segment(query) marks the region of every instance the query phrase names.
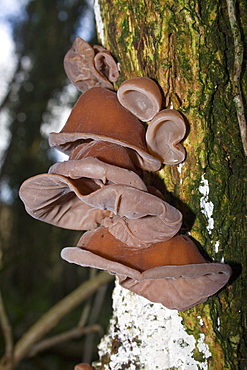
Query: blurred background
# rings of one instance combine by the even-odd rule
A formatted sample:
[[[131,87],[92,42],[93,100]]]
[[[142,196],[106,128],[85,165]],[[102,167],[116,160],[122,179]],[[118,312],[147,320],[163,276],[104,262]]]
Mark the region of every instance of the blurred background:
[[[47,311],[56,303],[97,272],[67,263],[60,258],[60,251],[65,246],[75,245],[80,236],[78,232],[60,229],[31,218],[26,212],[17,192],[22,182],[32,176],[46,172],[53,163],[62,158],[59,153],[49,147],[47,138],[51,131],[60,131],[64,124],[78,96],[78,91],[69,83],[63,67],[63,58],[77,35],[93,44],[97,43],[92,0],[1,0],[0,31],[1,48],[0,55],[0,236],[0,288],[5,310],[12,328],[14,343]],[[106,330],[111,314],[111,296],[112,284],[102,287],[90,298],[66,316],[48,336],[65,332],[76,326],[81,317],[85,324],[94,327],[92,331],[78,339],[73,339],[45,349],[34,356],[27,358],[19,365],[17,369],[54,369],[73,369],[74,365],[82,361],[89,362],[97,358],[97,345]],[[0,335],[0,357],[4,354],[5,348],[4,336]]]

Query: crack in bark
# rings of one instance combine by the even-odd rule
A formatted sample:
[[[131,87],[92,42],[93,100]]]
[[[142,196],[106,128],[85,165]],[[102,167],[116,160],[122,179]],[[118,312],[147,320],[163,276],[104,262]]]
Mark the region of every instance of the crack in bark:
[[[227,0],[228,15],[234,42],[234,57],[233,78],[232,76],[233,82],[233,91],[234,99],[239,126],[242,143],[245,155],[247,156],[247,125],[245,116],[244,111],[244,107],[241,86],[241,76],[243,64],[243,60],[244,48],[241,38],[241,34],[238,22],[236,15],[236,1],[232,0]]]

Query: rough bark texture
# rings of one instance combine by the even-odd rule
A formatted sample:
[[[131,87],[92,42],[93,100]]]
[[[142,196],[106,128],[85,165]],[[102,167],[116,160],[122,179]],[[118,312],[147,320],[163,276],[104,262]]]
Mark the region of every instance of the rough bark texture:
[[[235,5],[232,1],[198,0],[139,0],[103,0],[97,6],[97,22],[102,43],[110,50],[121,65],[121,77],[119,82],[135,76],[147,76],[156,80],[164,91],[164,106],[172,106],[185,115],[188,123],[188,134],[184,142],[187,153],[186,161],[180,166],[166,166],[156,175],[149,176],[150,180],[162,190],[168,200],[183,212],[184,218],[184,227],[201,246],[204,252],[213,260],[227,262],[233,267],[234,273],[229,286],[203,304],[197,306],[181,314],[183,325],[189,335],[193,335],[197,344],[203,333],[203,341],[210,353],[208,357],[196,346],[193,353],[198,368],[213,369],[247,369],[246,326],[247,317],[246,280],[247,251],[246,246],[246,161],[238,121],[242,114],[237,103],[238,93],[245,104],[247,95],[247,76],[246,67],[239,57],[243,50],[246,59],[247,15],[247,2],[240,0]],[[147,365],[135,365],[123,368],[137,369],[141,368],[150,369]],[[188,369],[172,363],[166,369]],[[109,348],[116,354],[117,350],[113,343]],[[236,22],[232,22],[231,13],[233,8]],[[105,367],[98,365],[98,369],[115,367]],[[236,76],[240,68],[240,77]],[[239,81],[242,91],[237,86]]]

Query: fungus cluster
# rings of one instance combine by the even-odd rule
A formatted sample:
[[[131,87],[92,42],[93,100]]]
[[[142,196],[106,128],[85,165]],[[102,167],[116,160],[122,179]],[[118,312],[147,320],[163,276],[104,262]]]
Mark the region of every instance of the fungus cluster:
[[[148,77],[136,77],[123,82],[116,93],[112,84],[118,77],[117,65],[109,52],[100,46],[91,46],[78,36],[65,57],[64,62],[66,72],[72,83],[82,92],[65,125],[59,133],[51,133],[49,137],[49,145],[69,155],[69,160],[53,164],[47,173],[35,176],[25,181],[20,188],[20,196],[28,213],[33,217],[56,226],[69,229],[85,231],[76,247],[64,248],[61,253],[62,258],[72,263],[106,270],[117,275],[122,286],[154,302],[158,302],[171,309],[186,310],[201,302],[214,294],[226,284],[231,274],[231,268],[225,263],[211,263],[204,259],[191,239],[179,233],[182,222],[182,216],[179,210],[170,205],[156,188],[147,186],[143,180],[143,171],[158,171],[163,164],[175,165],[185,160],[185,150],[181,143],[186,133],[186,127],[183,116],[175,109],[162,109],[162,96],[158,85]]]

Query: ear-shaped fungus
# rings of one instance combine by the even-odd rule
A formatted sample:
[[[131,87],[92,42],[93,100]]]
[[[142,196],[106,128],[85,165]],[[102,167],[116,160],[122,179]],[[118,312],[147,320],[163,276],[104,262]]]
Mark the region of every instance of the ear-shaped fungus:
[[[155,241],[166,240],[175,235],[180,229],[182,222],[182,216],[180,212],[169,204],[157,197],[144,191],[124,185],[115,184],[106,186],[82,198],[87,204],[99,209],[112,211],[114,215],[119,217],[107,218],[101,222],[109,227],[109,231],[117,238],[133,246],[140,247],[147,247]]]
[[[138,175],[137,170],[133,163],[133,155],[132,150],[110,142],[98,141],[91,141],[91,142],[78,145],[72,152],[68,161],[60,162],[56,163],[49,168],[49,173],[62,175],[73,180],[79,179],[82,184],[83,182],[83,178],[91,179],[99,187],[112,183],[126,185],[146,191],[147,190],[146,186],[142,180]]]
[[[69,158],[71,160],[79,160],[83,158],[89,157],[93,157],[98,159],[103,162],[109,164],[129,170],[139,174],[141,174],[141,170],[135,166],[134,161],[135,163],[135,158],[136,154],[133,150],[110,142],[104,141],[91,141],[87,143],[80,144],[73,150]]]
[[[137,249],[129,247],[125,244],[113,237],[106,228],[101,227],[93,231],[86,232],[80,240],[77,247],[64,248],[61,253],[62,258],[69,262],[84,266],[88,266],[105,270],[117,275],[122,286],[148,299],[153,302],[158,302],[170,309],[176,309],[180,311],[186,310],[199,303],[206,301],[208,297],[214,294],[226,284],[231,274],[231,269],[228,265],[219,263],[209,263],[204,259],[191,239],[183,235],[178,235],[167,241],[154,244],[150,247],[145,249]]]
[[[35,218],[63,228],[75,230],[90,230],[83,234],[76,248],[63,248],[61,256],[69,262],[106,270],[117,275],[122,286],[147,298],[153,302],[159,302],[171,309],[185,310],[205,300],[224,286],[231,275],[231,268],[225,264],[207,262],[201,255],[193,242],[187,236],[177,235],[182,223],[182,216],[180,212],[165,201],[157,189],[146,186],[141,177],[142,170],[158,171],[162,162],[166,164],[177,164],[185,159],[185,151],[180,142],[184,137],[186,130],[184,119],[177,111],[169,109],[160,111],[162,98],[159,88],[151,79],[144,77],[134,78],[124,82],[117,92],[111,91],[113,82],[118,78],[117,65],[108,51],[100,46],[91,46],[78,37],[66,55],[64,61],[65,69],[69,78],[83,93],[79,98],[61,132],[49,134],[49,145],[56,148],[69,155],[69,160],[52,165],[48,173],[35,176],[25,181],[20,188],[20,196],[28,213]],[[145,137],[145,128],[141,120],[145,122],[150,121]]]
[[[110,52],[101,46],[95,45],[93,45],[95,52],[94,62],[96,70],[108,80],[111,82],[115,82],[118,80],[119,74],[119,73],[117,65]]]
[[[121,84],[117,92],[118,99],[122,105],[142,121],[146,122],[150,120],[160,111],[162,102],[162,98],[160,90],[158,86],[154,81],[149,78],[145,77],[135,77],[137,78],[132,78],[125,81]]]
[[[144,183],[136,173],[116,165],[111,165],[100,160],[92,155],[97,149],[99,142],[83,144],[72,152],[70,158],[76,158],[67,161],[56,163],[50,167],[48,174],[41,174],[28,179],[22,185],[20,189],[20,197],[24,203],[28,213],[35,218],[60,227],[78,230],[87,230],[97,227],[104,217],[110,217],[114,214],[106,209],[100,209],[87,204],[80,199],[109,183],[116,183],[131,186],[146,191],[147,189]],[[108,149],[102,152],[97,154],[100,158],[116,164],[123,164],[125,160],[130,167],[132,164],[126,149],[111,143],[107,143],[101,142],[101,148]]]
[[[49,137],[49,143],[51,147],[55,147],[69,155],[75,147],[84,142],[91,140],[111,142],[131,149],[135,154],[135,165],[143,169],[154,171],[158,170],[161,165],[160,160],[150,154],[147,149],[145,141],[145,130],[141,122],[132,114],[119,103],[116,93],[100,87],[94,87],[87,91],[79,98],[72,111],[64,127],[60,133],[51,133]]]
[[[182,162],[185,158],[185,151],[184,147],[179,143],[184,137],[186,133],[186,127],[185,122],[182,116],[178,111],[171,109],[166,109],[159,112],[153,119],[150,123],[147,129],[146,136],[146,140],[148,148],[151,154],[152,154],[161,160],[162,163],[167,164],[173,165]]]
[[[117,64],[109,52],[102,47],[98,46],[93,47],[79,37],[77,37],[72,45],[71,49],[66,54],[64,60],[64,67],[67,75],[70,80],[82,93],[95,86],[104,87],[113,90],[113,86],[110,82],[115,82],[118,78],[119,74]]]
[[[152,243],[152,239],[158,240],[167,240],[176,234],[181,226],[182,220],[182,216],[179,211],[162,200],[151,194],[125,185],[115,184],[100,187],[90,179],[82,178],[74,179],[66,177],[68,170],[65,166],[64,175],[52,174],[44,174],[35,176],[25,181],[20,188],[20,196],[25,205],[27,212],[33,217],[60,227],[77,230],[86,230],[94,228],[106,218],[108,223],[112,223],[112,227],[109,229],[114,235],[140,247],[147,247]],[[118,222],[123,217],[124,222],[119,222],[114,223],[113,215],[119,216]],[[142,222],[137,220],[142,218]]]
[[[167,240],[177,233],[181,225],[182,215],[177,214],[173,221],[172,219],[168,220],[158,216],[151,215],[147,215],[143,217],[133,219],[122,216],[107,217],[103,219],[101,224],[108,228],[109,232],[114,236],[129,246],[131,246],[134,248],[146,248],[154,243],[162,241]]]
[[[96,209],[82,201],[78,198],[74,189],[79,192],[86,194],[91,192],[100,187],[90,180],[78,181],[75,183],[63,176],[55,174],[41,174],[27,179],[22,185],[20,189],[19,194],[25,206],[26,212],[33,217],[41,221],[46,222],[59,227],[74,230],[89,230],[98,227],[104,217],[109,217],[113,216],[112,211]]]

